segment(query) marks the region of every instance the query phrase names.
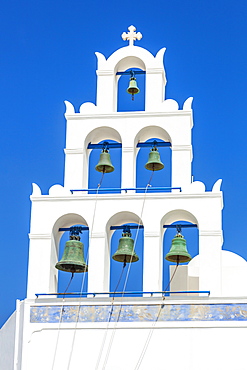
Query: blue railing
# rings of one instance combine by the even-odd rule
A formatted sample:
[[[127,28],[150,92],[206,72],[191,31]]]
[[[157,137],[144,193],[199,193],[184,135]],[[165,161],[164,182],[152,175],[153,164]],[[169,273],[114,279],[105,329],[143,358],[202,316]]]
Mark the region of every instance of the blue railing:
[[[74,189],[70,190],[72,194],[75,192],[92,192],[90,191],[99,192],[103,192],[107,191],[112,192],[118,192],[125,191],[126,194],[129,191],[143,191],[143,192],[147,191],[158,192],[158,191],[165,192],[169,192],[173,190],[179,190],[181,193],[181,187],[155,187],[149,186],[151,187],[147,187],[129,188],[98,188],[78,189]]]
[[[168,296],[171,294],[205,294],[210,295],[210,291],[196,291],[192,290],[184,291],[186,290],[182,291],[163,291],[151,292],[135,291],[115,292],[82,292],[62,293],[41,293],[35,294],[37,298],[41,296],[55,296],[53,295],[60,296],[77,296],[82,297],[93,296],[93,297],[101,295],[110,295],[117,296],[122,295],[120,296],[131,295],[140,296],[148,294],[152,297],[152,296],[156,294],[160,294],[163,296]]]

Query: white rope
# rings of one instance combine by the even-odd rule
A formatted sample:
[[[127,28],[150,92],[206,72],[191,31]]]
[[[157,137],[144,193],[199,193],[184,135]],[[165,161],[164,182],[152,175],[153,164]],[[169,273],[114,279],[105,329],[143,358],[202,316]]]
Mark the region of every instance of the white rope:
[[[68,285],[67,286],[64,292],[63,298],[62,301],[61,310],[60,312],[59,323],[57,336],[55,348],[53,359],[52,367],[51,370],[55,369],[54,368],[56,357],[58,345],[60,333],[61,323],[62,323],[62,319],[64,308],[65,298],[65,294],[67,291],[74,276],[73,272],[72,275]]]
[[[74,329],[72,343],[70,352],[69,359],[67,367],[67,370],[69,370],[71,362],[73,351],[75,340],[75,338],[77,330],[76,331],[78,324],[79,320],[79,316],[81,305],[81,301],[84,284],[86,275],[85,273],[83,276],[79,297],[80,299],[78,307],[78,313],[77,311],[76,321]],[[96,193],[94,209],[92,221],[92,224],[89,236],[89,244],[87,253],[86,258],[86,264],[88,264],[89,253],[89,249],[91,244],[92,235],[94,224],[95,216],[96,212],[96,208],[98,197],[99,189],[101,185],[104,175],[104,171],[100,182],[98,185]]]
[[[159,318],[161,311],[163,307],[163,302],[165,298],[166,297],[163,297],[162,302],[159,309],[156,319],[153,323],[147,338],[140,356],[134,369],[134,370],[138,370],[139,369],[143,359],[145,355],[151,339],[157,322]],[[178,267],[178,262],[170,280],[168,283],[167,288],[166,286],[165,291],[167,290],[167,289],[171,283],[174,277]]]
[[[119,310],[118,314],[117,319],[114,324],[114,326],[110,339],[105,359],[103,365],[102,370],[104,370],[106,366],[110,353],[114,339],[116,331],[116,327],[120,317],[122,307],[122,303],[127,284],[128,279],[130,272],[132,259],[135,251],[135,248],[140,228],[144,209],[144,207],[146,199],[147,189],[151,186],[150,183],[152,179],[154,171],[152,171],[152,174],[147,185],[145,189],[144,197],[141,211],[140,216],[138,222],[138,226],[134,241],[134,245],[132,254],[129,265],[127,271],[123,290],[119,307],[120,307]],[[105,338],[106,340],[107,333],[109,326],[110,320],[108,320],[108,322],[104,338],[102,339],[104,340],[103,344],[105,343]],[[98,358],[97,366],[95,370],[97,370],[99,365],[100,359]],[[104,345],[103,345],[103,349],[101,345],[101,349],[100,356],[101,356],[103,351]],[[113,305],[114,298],[113,296],[112,305]]]

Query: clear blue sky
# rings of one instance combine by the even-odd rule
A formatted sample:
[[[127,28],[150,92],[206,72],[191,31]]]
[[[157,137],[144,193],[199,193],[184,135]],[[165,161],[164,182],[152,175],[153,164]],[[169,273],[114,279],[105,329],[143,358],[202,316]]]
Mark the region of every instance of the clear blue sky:
[[[165,97],[177,100],[180,106],[190,96],[194,97],[193,107],[194,112],[193,145],[194,152],[193,169],[194,179],[203,181],[209,191],[217,179],[222,177],[225,205],[223,213],[224,248],[235,252],[247,259],[244,234],[246,219],[246,165],[247,149],[246,142],[247,130],[246,126],[247,44],[247,6],[246,1],[163,0],[150,2],[82,1],[13,0],[1,3],[0,20],[0,104],[1,108],[0,163],[1,180],[0,185],[0,212],[2,235],[1,241],[0,326],[15,309],[15,299],[25,299],[28,256],[28,236],[29,228],[31,183],[36,181],[45,195],[52,184],[63,183],[63,175],[65,138],[64,99],[72,102],[76,109],[85,101],[95,102],[96,86],[96,58],[93,52],[98,51],[107,56],[126,43],[119,36],[133,23],[143,35],[143,39],[135,44],[145,47],[154,54],[162,47],[166,47],[165,64],[168,81]]]

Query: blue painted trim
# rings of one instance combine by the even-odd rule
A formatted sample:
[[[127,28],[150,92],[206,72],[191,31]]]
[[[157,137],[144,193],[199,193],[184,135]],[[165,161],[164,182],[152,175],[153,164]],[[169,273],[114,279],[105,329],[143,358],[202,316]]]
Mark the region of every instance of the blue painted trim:
[[[105,148],[103,147],[107,146],[107,148],[122,148],[122,144],[120,143],[109,143],[107,142],[99,144],[92,144],[91,142],[89,143],[87,148],[90,149],[100,149]]]
[[[71,228],[59,228],[59,231],[71,231]],[[81,230],[89,230],[89,227],[85,226],[81,226],[81,228],[80,226]]]
[[[115,292],[91,292],[93,293],[87,292],[82,292],[62,293],[40,293],[34,294],[37,296],[35,297],[44,296],[55,296],[53,295],[62,296],[67,296],[71,295],[76,296],[86,297],[89,295],[94,297],[100,295],[130,295],[130,294],[134,295],[138,295],[143,296],[141,295],[149,294],[152,296],[155,294],[161,294],[165,296],[167,296],[170,294],[185,294],[189,293],[196,294],[206,294],[210,295],[210,291],[204,290],[206,291],[201,291],[189,290],[187,291],[161,291],[151,292],[135,291]]]
[[[163,225],[163,228],[177,228],[179,226],[182,228],[197,228],[197,224],[175,224],[171,225]]]
[[[149,190],[155,191],[159,190],[162,191],[166,191],[168,192],[172,190],[179,190],[181,193],[181,187],[151,187],[153,186],[146,188],[145,187],[137,188],[97,188],[79,189],[71,189],[70,191],[71,193],[75,192],[98,191],[98,192],[105,191],[125,191],[125,192],[133,190],[135,191],[138,190],[148,191]]]
[[[155,143],[153,142],[139,142],[137,145],[137,147],[154,147],[152,146],[159,147],[171,147],[171,143],[169,142],[159,142],[155,141]]]
[[[134,71],[130,70],[132,71],[117,72],[116,75],[132,75],[134,72],[134,75],[139,74],[146,74],[146,71],[138,71],[132,70]]]
[[[129,229],[142,229],[145,227],[142,225],[132,225],[134,226],[128,225],[124,225],[122,226],[112,226],[111,225],[110,230],[122,230],[127,226],[128,226]]]

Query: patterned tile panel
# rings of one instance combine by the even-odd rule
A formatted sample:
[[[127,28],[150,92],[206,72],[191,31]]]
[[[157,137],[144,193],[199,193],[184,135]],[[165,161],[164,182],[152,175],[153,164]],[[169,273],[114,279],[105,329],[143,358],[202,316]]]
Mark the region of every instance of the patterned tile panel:
[[[85,322],[137,322],[170,321],[247,321],[247,304],[242,303],[240,304],[180,304],[156,305],[128,305],[116,306],[100,305],[88,306],[84,305],[78,306],[74,305],[54,306],[31,306],[30,311],[30,323],[59,323],[60,321],[65,323],[78,322],[82,323]]]

